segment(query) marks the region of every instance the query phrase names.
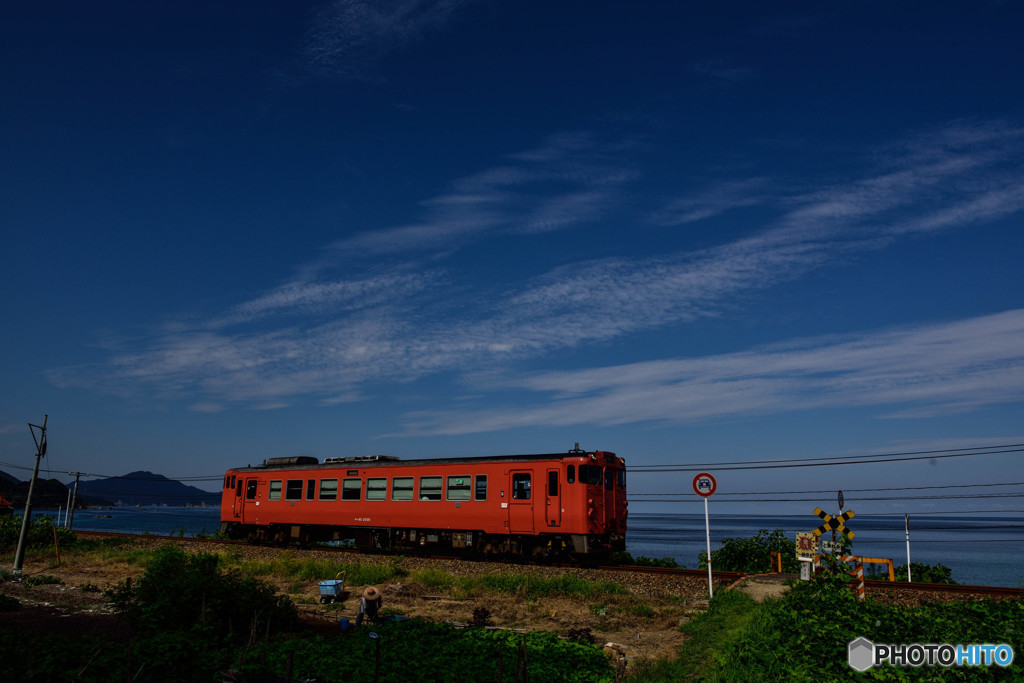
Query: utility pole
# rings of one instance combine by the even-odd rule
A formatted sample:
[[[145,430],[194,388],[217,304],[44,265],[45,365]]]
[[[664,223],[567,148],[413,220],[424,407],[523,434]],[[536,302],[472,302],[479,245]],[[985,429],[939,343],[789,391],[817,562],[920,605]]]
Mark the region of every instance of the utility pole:
[[[47,447],[46,434],[48,415],[45,415],[42,427],[28,423],[37,449],[34,468],[28,491],[13,569],[14,576],[21,576],[25,551],[25,547],[31,515],[31,504],[33,492],[38,473],[41,458],[45,455]],[[40,438],[36,438],[36,429],[40,429]]]
[[[75,472],[76,479],[71,498],[69,517],[66,528],[72,529],[74,514],[74,510],[76,505],[77,491],[80,477],[84,474],[80,472]],[[87,473],[86,476],[90,476]]]

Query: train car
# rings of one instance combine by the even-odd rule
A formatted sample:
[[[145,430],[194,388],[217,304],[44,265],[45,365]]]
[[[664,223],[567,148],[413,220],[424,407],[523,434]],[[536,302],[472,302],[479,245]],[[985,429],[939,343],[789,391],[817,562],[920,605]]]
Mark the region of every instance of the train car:
[[[403,460],[386,456],[317,459],[312,457],[272,458],[260,465],[229,469],[224,476],[221,507],[221,531],[230,537],[268,543],[308,543],[353,540],[358,548],[437,551],[448,550],[469,554],[530,557],[596,557],[624,550],[627,513],[625,460],[611,452],[582,450],[577,447],[567,453],[443,459]]]

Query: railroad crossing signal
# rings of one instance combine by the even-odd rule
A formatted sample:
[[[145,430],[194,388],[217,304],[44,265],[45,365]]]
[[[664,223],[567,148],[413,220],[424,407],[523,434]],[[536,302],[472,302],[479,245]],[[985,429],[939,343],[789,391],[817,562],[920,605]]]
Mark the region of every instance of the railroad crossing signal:
[[[834,517],[826,513],[819,508],[815,508],[814,511],[825,523],[813,531],[815,536],[819,536],[829,530],[838,531],[853,539],[855,534],[844,526],[847,521],[855,516],[852,510]]]

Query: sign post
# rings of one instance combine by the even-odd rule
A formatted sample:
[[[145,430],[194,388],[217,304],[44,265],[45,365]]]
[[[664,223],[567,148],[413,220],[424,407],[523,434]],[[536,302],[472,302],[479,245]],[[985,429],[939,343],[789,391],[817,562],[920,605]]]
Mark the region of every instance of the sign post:
[[[709,598],[713,598],[712,569],[711,564],[710,531],[708,505],[708,499],[715,491],[717,487],[717,483],[714,477],[708,473],[699,473],[694,477],[693,486],[695,493],[704,498],[706,529],[706,551],[708,570]]]
[[[910,553],[909,530],[909,514],[905,512],[906,545],[907,551],[907,572],[908,576],[907,579],[908,583],[912,582],[911,574]]]

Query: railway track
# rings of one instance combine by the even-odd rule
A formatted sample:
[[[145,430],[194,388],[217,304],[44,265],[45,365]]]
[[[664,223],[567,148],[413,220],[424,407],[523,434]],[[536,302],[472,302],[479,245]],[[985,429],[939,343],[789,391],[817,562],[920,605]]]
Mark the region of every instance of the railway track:
[[[945,593],[1016,599],[1024,599],[1024,588],[955,584],[942,584],[919,582],[910,583],[875,580],[865,580],[865,588],[874,591],[908,591],[918,593]],[[631,565],[605,565],[585,567],[578,564],[553,564],[548,566],[574,568],[589,568],[602,571],[657,575],[668,577],[677,576],[707,579],[707,569],[668,568]],[[174,536],[164,536],[149,534],[133,534],[117,532],[80,531],[75,533],[85,537],[119,537],[156,539],[174,541],[184,541],[214,545],[251,545],[246,541],[242,541]],[[798,579],[797,574],[757,574],[712,570],[713,581],[717,584],[732,585],[744,579],[754,579],[779,582]],[[485,563],[493,560],[446,556],[417,555],[424,559],[453,560],[468,560]],[[321,547],[316,550],[352,554],[363,554],[359,550],[348,548],[327,548]]]

